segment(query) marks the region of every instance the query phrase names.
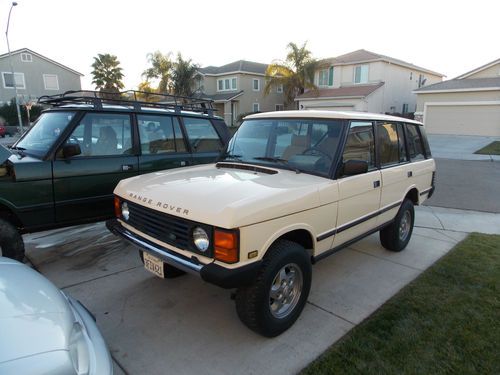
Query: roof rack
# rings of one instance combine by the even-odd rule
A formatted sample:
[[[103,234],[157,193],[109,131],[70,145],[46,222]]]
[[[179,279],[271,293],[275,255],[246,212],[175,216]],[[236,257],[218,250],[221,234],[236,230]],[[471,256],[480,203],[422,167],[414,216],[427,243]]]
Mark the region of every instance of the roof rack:
[[[42,96],[38,99],[38,103],[57,107],[65,105],[78,104],[84,104],[91,105],[96,109],[103,109],[103,104],[112,105],[121,105],[136,110],[140,110],[147,108],[174,109],[176,113],[183,110],[203,113],[212,116],[215,110],[212,104],[213,100],[190,97],[131,90],[120,92],[109,92],[101,91],[81,90],[79,91],[67,91],[61,94],[46,96]]]

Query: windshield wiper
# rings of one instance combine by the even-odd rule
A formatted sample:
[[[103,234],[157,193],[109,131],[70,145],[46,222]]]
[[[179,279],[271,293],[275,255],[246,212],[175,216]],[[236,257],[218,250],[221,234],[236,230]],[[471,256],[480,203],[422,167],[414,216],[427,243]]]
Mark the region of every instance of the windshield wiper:
[[[226,152],[220,156],[219,160],[233,160],[237,161],[242,162],[242,158],[241,160],[242,155],[238,155],[229,153]]]
[[[19,155],[19,156],[23,157],[26,156],[24,152],[26,149],[23,147],[15,146],[11,146],[10,149],[13,150],[18,151]]]
[[[285,166],[288,169],[295,171],[297,174],[302,172],[301,170],[295,167],[290,166],[288,162],[288,160],[276,157],[255,157],[252,159],[258,160],[274,162],[280,163]]]

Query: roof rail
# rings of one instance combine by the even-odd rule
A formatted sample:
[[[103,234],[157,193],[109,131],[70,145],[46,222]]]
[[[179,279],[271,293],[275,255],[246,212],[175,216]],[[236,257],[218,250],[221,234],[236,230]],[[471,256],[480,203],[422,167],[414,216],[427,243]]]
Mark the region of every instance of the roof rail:
[[[197,112],[206,114],[213,116],[214,109],[212,104],[212,100],[199,98],[131,90],[120,92],[112,92],[84,90],[78,91],[67,91],[61,94],[46,96],[42,96],[38,99],[38,103],[57,107],[65,105],[78,104],[92,105],[96,109],[103,109],[103,104],[114,105],[121,105],[136,110],[140,110],[143,108],[149,108],[172,109],[176,112],[183,110]]]

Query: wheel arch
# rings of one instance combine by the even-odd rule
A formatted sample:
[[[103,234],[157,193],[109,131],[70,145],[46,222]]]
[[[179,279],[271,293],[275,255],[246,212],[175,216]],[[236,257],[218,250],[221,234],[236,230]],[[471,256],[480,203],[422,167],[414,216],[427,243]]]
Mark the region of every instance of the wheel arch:
[[[419,205],[420,201],[419,198],[419,194],[418,189],[414,186],[412,186],[406,193],[404,198],[410,199],[414,205]]]
[[[303,247],[307,251],[312,259],[316,245],[315,239],[310,228],[298,227],[296,228],[289,228],[282,232],[276,234],[266,243],[265,252],[263,258],[267,255],[269,250],[273,244],[280,240],[286,240],[297,243]]]
[[[11,223],[18,228],[22,228],[22,222],[8,206],[2,203],[0,203],[0,218],[5,220]]]

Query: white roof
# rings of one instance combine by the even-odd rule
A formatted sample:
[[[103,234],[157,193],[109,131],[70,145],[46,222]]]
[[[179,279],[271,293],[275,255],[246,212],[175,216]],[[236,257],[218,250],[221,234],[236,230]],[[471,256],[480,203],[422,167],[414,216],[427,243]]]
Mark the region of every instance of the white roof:
[[[250,119],[284,118],[302,118],[300,119],[309,118],[338,119],[361,120],[370,120],[393,121],[412,123],[420,125],[424,125],[420,122],[405,118],[394,116],[375,113],[348,111],[310,110],[295,110],[291,111],[281,111],[267,112],[249,115],[244,118],[245,120]]]

